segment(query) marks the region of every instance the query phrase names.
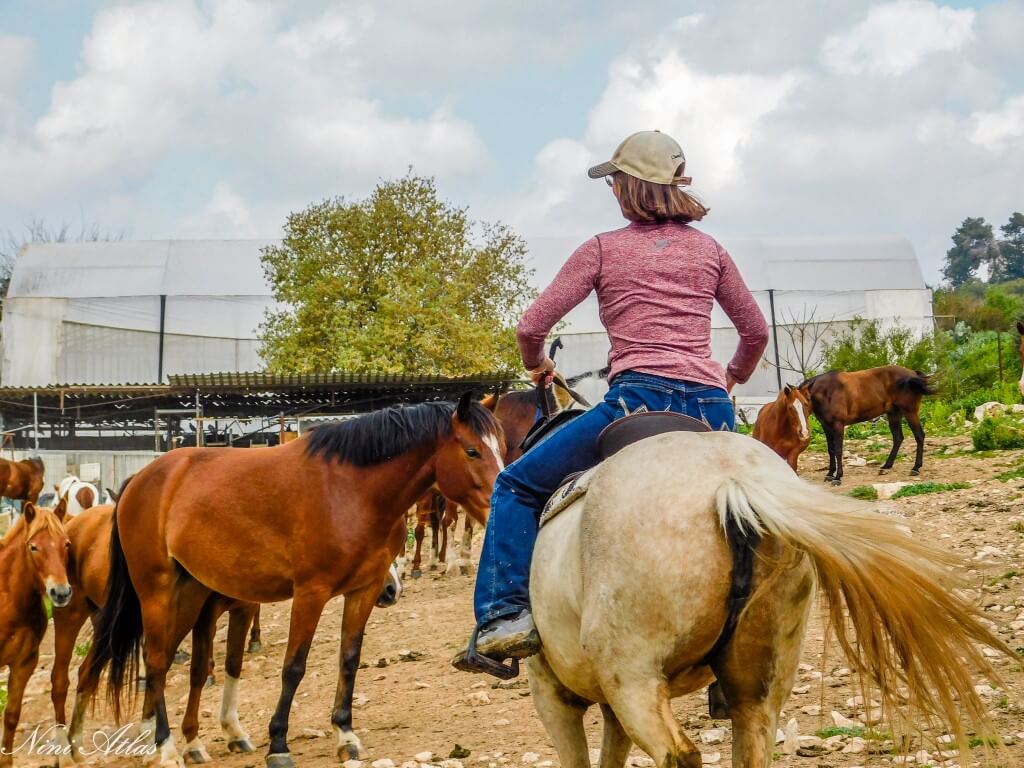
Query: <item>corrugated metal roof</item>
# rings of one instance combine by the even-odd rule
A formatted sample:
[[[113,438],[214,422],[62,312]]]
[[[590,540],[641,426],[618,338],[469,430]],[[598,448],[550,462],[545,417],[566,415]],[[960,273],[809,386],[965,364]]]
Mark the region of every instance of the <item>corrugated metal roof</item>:
[[[519,380],[512,374],[490,373],[477,376],[447,377],[432,375],[329,372],[296,374],[278,374],[262,372],[223,373],[172,375],[168,377],[171,387],[199,388],[204,389],[235,388],[262,389],[289,388],[354,387],[422,386],[441,385],[491,385],[511,383]]]

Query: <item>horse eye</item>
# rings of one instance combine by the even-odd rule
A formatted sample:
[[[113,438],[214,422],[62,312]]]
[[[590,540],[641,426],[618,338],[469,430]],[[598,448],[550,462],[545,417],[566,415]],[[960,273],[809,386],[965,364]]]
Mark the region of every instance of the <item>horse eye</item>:
[[[467,448],[466,453],[469,457],[474,458],[480,458],[481,455],[478,449],[474,448]]]
[[[30,551],[33,552],[38,552],[38,547],[34,544],[30,544]]]
[[[65,548],[68,549],[70,549],[70,541],[67,541],[65,544]]]

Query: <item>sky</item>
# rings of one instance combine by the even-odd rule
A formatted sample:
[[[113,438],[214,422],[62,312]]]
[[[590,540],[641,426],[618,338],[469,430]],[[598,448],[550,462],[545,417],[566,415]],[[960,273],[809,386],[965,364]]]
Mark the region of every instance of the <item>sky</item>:
[[[505,221],[530,240],[575,243],[624,223],[605,184],[587,179],[586,167],[608,159],[619,141],[636,130],[661,129],[683,145],[695,191],[712,210],[699,227],[715,236],[898,234],[911,240],[928,281],[935,284],[953,230],[966,216],[982,216],[999,226],[1024,203],[1024,0],[981,2],[798,0],[706,2],[489,2],[442,0],[379,3],[251,0],[4,0],[0,5],[0,233],[22,231],[31,220],[98,228],[134,239],[279,237],[287,214],[330,196],[364,197],[381,181],[413,171],[435,177],[442,195],[481,221]],[[544,284],[568,255],[569,248],[535,250],[536,282]]]

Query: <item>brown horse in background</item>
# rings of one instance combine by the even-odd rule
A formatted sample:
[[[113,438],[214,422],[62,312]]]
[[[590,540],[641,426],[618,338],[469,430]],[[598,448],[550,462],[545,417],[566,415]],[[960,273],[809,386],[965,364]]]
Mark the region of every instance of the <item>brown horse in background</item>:
[[[922,397],[936,393],[928,376],[900,366],[885,366],[852,372],[830,372],[807,379],[798,386],[810,400],[812,411],[822,424],[828,445],[829,457],[829,471],[824,480],[839,486],[843,476],[843,440],[846,426],[876,418],[883,415],[887,417],[893,440],[893,447],[880,472],[891,469],[903,440],[902,420],[905,418],[916,440],[916,455],[911,474],[918,475],[923,463],[925,434],[919,418],[919,410]]]
[[[344,594],[339,677],[332,717],[340,760],[357,759],[366,753],[352,726],[352,702],[365,626],[392,562],[395,537],[404,540],[405,512],[435,482],[444,495],[485,520],[495,477],[500,469],[501,429],[494,416],[466,393],[458,404],[436,403],[390,408],[315,429],[307,436],[264,451],[238,451],[227,448],[185,448],[165,454],[141,470],[126,487],[118,503],[111,540],[111,589],[97,622],[96,639],[81,672],[80,690],[95,692],[104,667],[111,666],[108,691],[117,717],[126,683],[134,680],[141,646],[145,651],[146,685],[143,718],[155,718],[155,740],[163,765],[175,765],[180,759],[169,728],[164,693],[167,671],[182,628],[194,626],[210,594],[217,593],[250,603],[293,600],[279,702],[270,723],[269,768],[293,767],[287,740],[289,719],[296,690],[304,675],[312,639],[326,601]]]
[[[443,496],[435,489],[430,489],[416,502],[414,510],[415,522],[414,534],[415,546],[411,575],[414,579],[422,577],[422,549],[426,528],[430,527],[432,532],[430,569],[436,569],[438,562],[445,562],[447,546],[447,528],[442,523],[445,516],[447,504]]]
[[[755,439],[767,445],[788,463],[795,472],[798,468],[798,457],[810,444],[810,432],[808,422],[810,411],[810,404],[806,394],[800,389],[787,384],[779,394],[776,400],[763,406],[759,411],[752,434]]]
[[[35,506],[30,500],[25,505],[21,516],[0,541],[0,667],[9,667],[6,707],[3,714],[3,737],[0,743],[0,766],[12,766],[14,740],[26,686],[38,663],[40,644],[45,634],[48,623],[43,597],[49,597],[57,615],[71,599],[73,592],[67,570],[70,544],[62,523],[67,505],[61,500],[53,510]]]
[[[0,496],[13,500],[23,500],[35,503],[43,489],[45,468],[43,461],[38,456],[19,461],[11,461],[0,458]]]
[[[93,506],[69,520],[66,529],[71,545],[69,575],[73,591],[71,600],[64,609],[54,614],[54,661],[51,673],[51,697],[56,722],[63,734],[66,721],[66,700],[69,683],[69,667],[79,633],[86,621],[95,618],[106,599],[110,569],[110,544],[114,515],[114,505]],[[237,708],[244,640],[256,606],[214,595],[193,630],[192,653],[190,664],[190,691],[182,726],[187,745],[186,756],[193,763],[209,762],[210,757],[198,736],[200,698],[212,664],[211,649],[217,619],[225,611],[229,612],[224,689],[219,719],[231,752],[251,752],[255,750],[248,735],[240,725]],[[81,753],[86,697],[77,699],[70,730],[65,733],[70,754],[77,761]]]

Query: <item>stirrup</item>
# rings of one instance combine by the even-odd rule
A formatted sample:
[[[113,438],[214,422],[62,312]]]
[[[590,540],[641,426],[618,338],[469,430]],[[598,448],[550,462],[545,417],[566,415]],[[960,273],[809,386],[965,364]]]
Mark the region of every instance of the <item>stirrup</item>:
[[[467,647],[464,652],[453,660],[452,664],[457,670],[475,673],[486,673],[503,680],[507,680],[517,677],[519,673],[519,662],[518,658],[512,658],[508,665],[479,653],[477,649],[477,639],[481,625],[477,625],[472,634]]]

